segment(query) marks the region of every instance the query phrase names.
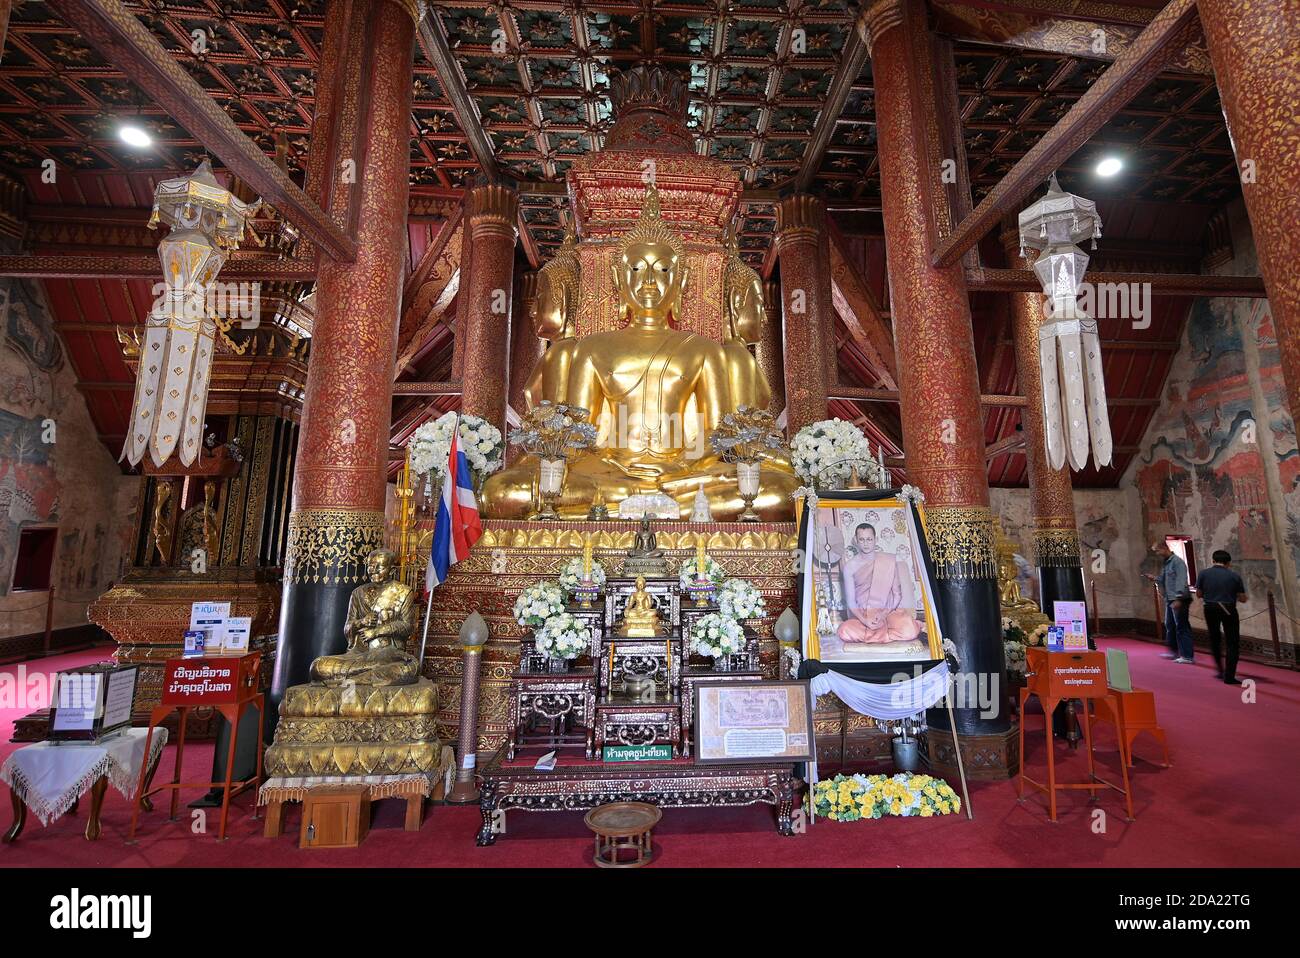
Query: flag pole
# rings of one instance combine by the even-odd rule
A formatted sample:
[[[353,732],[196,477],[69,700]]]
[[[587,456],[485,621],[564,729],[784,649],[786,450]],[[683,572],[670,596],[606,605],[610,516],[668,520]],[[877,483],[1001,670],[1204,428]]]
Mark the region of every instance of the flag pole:
[[[418,668],[421,674],[429,630],[431,615],[432,596],[433,590],[428,588],[428,600],[426,604],[426,610],[425,617],[417,662]]]

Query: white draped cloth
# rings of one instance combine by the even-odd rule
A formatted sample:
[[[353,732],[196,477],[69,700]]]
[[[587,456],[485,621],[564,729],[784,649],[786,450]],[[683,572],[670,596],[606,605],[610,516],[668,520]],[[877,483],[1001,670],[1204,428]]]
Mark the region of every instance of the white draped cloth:
[[[828,671],[815,676],[809,681],[813,697],[833,693],[850,708],[858,713],[882,720],[896,720],[917,714],[944,698],[948,690],[949,668],[945,660],[913,679],[885,684],[858,681],[838,672]]]
[[[950,672],[946,659],[913,679],[885,684],[859,681],[837,672],[827,671],[813,677],[809,682],[813,699],[832,692],[852,710],[879,720],[896,720],[915,715],[942,700],[948,692]],[[812,761],[810,771],[809,781],[814,784],[818,779],[818,762]]]
[[[134,797],[145,758],[145,742],[148,730],[143,728],[130,728],[98,742],[38,742],[13,752],[0,769],[0,779],[18,795],[44,826],[61,816],[102,777],[107,776],[109,783],[129,801]],[[155,728],[149,756],[150,763],[158,757],[168,740],[167,729]]]

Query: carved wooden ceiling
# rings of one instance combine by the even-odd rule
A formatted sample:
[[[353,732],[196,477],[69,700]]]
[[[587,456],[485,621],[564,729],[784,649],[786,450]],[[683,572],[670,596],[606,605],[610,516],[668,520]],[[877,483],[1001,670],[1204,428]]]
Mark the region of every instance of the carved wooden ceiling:
[[[577,155],[600,148],[611,121],[606,91],[611,72],[647,60],[679,72],[690,92],[689,121],[701,151],[732,164],[745,182],[740,246],[751,263],[770,265],[777,196],[799,187],[824,195],[838,223],[855,234],[875,298],[888,310],[879,232],[880,193],[871,68],[852,23],[856,4],[843,0],[631,0],[493,3],[434,0],[420,30],[414,65],[411,137],[413,194],[438,202],[487,172],[520,181],[524,250],[535,263],[559,243],[568,214],[563,176]],[[53,208],[114,207],[143,219],[154,181],[193,167],[205,155],[202,146],[38,0],[15,0],[0,66],[0,169],[25,183],[38,217],[59,219]],[[1125,215],[1109,217],[1102,253],[1121,268],[1200,270],[1212,216],[1241,194],[1222,115],[1202,51],[1191,51],[1179,68],[1156,79],[1062,167],[1061,184]],[[1111,4],[1080,0],[1007,0],[996,8],[963,0],[931,0],[954,88],[974,203],[1069,109],[1108,64],[1079,55],[1061,29],[1088,29],[1085,20],[1051,19],[1102,11],[1116,30],[1138,31],[1160,0]],[[128,3],[156,37],[254,140],[299,180],[310,142],[325,0],[138,0]],[[81,333],[106,303],[103,322],[141,322],[140,292],[122,280],[49,281],[66,337],[91,336],[70,355],[84,357],[92,411],[107,442],[119,435],[129,379],[90,360],[110,342],[103,333]],[[1126,348],[1112,374],[1131,413],[1116,442],[1127,449],[1150,415],[1146,401],[1160,397],[1170,339],[1176,340],[1190,299],[1169,305],[1152,350]],[[998,310],[973,295],[977,347],[986,391],[1014,391]],[[446,328],[424,345],[410,376],[447,378],[451,345]],[[841,370],[847,384],[879,388],[869,361],[842,327]],[[896,411],[843,400],[836,411],[872,415],[876,438],[897,438]],[[156,143],[145,151],[129,150],[116,135],[125,119],[146,126]],[[994,482],[1023,483],[1023,458],[1013,451],[991,463]],[[1017,417],[1005,411],[986,415],[991,445],[1009,439]],[[1101,154],[1120,156],[1126,169],[1109,181],[1093,175]],[[41,181],[49,159],[59,174],[56,184]],[[997,266],[1000,252],[985,242],[984,261]],[[1025,10],[1037,18],[1035,30],[1023,30]],[[412,267],[421,255],[412,233]],[[1114,484],[1114,470],[1093,481]]]

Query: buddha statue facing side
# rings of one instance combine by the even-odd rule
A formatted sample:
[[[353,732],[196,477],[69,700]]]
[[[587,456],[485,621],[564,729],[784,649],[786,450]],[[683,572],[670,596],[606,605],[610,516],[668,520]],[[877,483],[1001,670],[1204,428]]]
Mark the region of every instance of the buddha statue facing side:
[[[531,315],[538,338],[547,341],[549,345],[532,370],[524,390],[527,409],[531,409],[544,399],[559,404],[566,402],[569,365],[576,345],[575,326],[580,290],[581,270],[576,251],[578,241],[572,229],[566,231],[560,248],[552,259],[542,266],[538,274],[537,295]]]
[[[709,498],[715,520],[735,519],[744,508],[737,491],[734,466],[707,452],[706,438],[725,414],[742,404],[733,394],[733,366],[750,363],[760,382],[763,376],[746,348],[744,360],[721,344],[700,334],[672,328],[689,278],[684,243],[661,220],[657,190],[650,185],[640,220],[624,237],[611,269],[624,327],[579,339],[568,372],[567,403],[587,409],[593,424],[605,423],[605,446],[570,459],[565,489],[558,511],[565,516],[584,516],[594,486],[613,504],[650,486],[671,496],[688,513],[701,486]],[[490,478],[483,491],[487,515],[496,518],[523,518],[530,512],[532,471],[521,463]],[[789,495],[799,484],[788,468],[775,464],[765,471],[754,509],[765,519],[788,519],[794,510]],[[756,387],[742,385],[745,375],[737,373],[735,389],[753,393]]]
[[[349,648],[342,654],[321,656],[312,663],[310,670],[311,680],[328,685],[337,685],[348,682],[364,685],[410,685],[419,678],[419,662],[404,648],[417,627],[417,605],[414,590],[395,578],[396,556],[390,551],[381,549],[371,553],[366,560],[367,582],[357,587],[351,594],[344,632]]]

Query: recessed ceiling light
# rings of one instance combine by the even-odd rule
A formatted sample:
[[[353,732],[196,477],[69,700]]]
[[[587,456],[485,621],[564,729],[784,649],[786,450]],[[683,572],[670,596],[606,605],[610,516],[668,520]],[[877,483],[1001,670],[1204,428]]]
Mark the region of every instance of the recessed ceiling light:
[[[1096,167],[1096,175],[1103,177],[1110,177],[1116,175],[1123,168],[1123,164],[1121,160],[1115,157],[1108,157],[1101,160]]]
[[[153,140],[145,130],[138,126],[127,124],[119,128],[119,136],[122,141],[133,147],[141,148],[150,146]]]

